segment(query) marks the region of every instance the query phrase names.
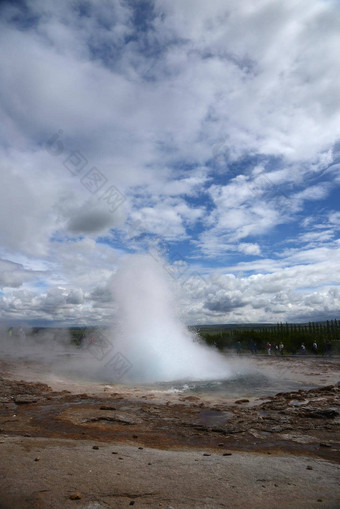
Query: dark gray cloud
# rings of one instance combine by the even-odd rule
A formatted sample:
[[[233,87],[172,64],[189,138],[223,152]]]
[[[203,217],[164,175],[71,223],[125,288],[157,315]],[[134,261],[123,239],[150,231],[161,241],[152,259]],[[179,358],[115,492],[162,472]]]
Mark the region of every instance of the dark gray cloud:
[[[98,303],[107,303],[112,302],[112,294],[109,288],[105,286],[101,286],[96,288],[91,292],[90,299]]]
[[[228,296],[224,296],[217,299],[213,298],[204,303],[204,307],[210,311],[216,312],[222,314],[227,313],[235,309],[244,307],[248,303],[237,297]]]
[[[6,287],[17,288],[23,285],[26,281],[31,281],[43,275],[43,272],[36,271],[26,270],[22,264],[12,262],[8,260],[0,260],[0,287]]]
[[[84,302],[84,298],[82,290],[80,289],[74,290],[76,289],[72,289],[69,293],[66,298],[66,303],[69,304],[73,304],[78,305],[83,303]]]
[[[104,211],[90,211],[82,210],[78,212],[74,210],[73,216],[68,221],[66,226],[67,230],[73,233],[83,234],[89,234],[102,232],[106,230],[112,225],[113,221],[112,215],[108,212]]]

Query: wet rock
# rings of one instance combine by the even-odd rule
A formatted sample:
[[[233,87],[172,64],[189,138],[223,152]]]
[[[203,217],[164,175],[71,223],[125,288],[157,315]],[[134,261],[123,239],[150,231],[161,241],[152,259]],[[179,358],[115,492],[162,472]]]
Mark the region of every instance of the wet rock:
[[[293,428],[291,427],[275,426],[274,426],[269,430],[273,433],[279,433],[283,432],[283,431],[288,429],[289,430]]]
[[[116,410],[116,407],[108,405],[102,405],[101,407],[100,405],[100,410]]]
[[[275,401],[263,404],[262,407],[262,408],[270,410],[277,410],[277,411],[281,410],[285,410],[287,407],[287,401],[285,400],[281,401]]]
[[[131,425],[140,424],[142,421],[136,417],[132,417],[125,414],[116,414],[113,416],[100,416],[87,419],[84,420],[84,422],[99,422],[104,421],[111,422],[119,424],[127,425]]]
[[[12,401],[12,397],[8,397],[10,396],[6,397],[0,397],[0,403],[10,403]]]
[[[71,494],[69,498],[72,500],[80,500],[82,498],[82,494],[80,492],[76,492],[76,493]]]
[[[229,452],[225,452],[227,453],[223,453],[223,456],[230,456],[233,454]]]
[[[14,402],[17,404],[25,404],[36,403],[39,399],[40,398],[27,394],[20,394],[14,397]]]
[[[235,401],[235,404],[241,404],[248,403],[249,401],[249,399],[247,399],[243,398],[245,399],[240,399]]]
[[[313,470],[313,467],[309,465],[305,468],[308,470]]]
[[[36,457],[34,461],[37,461],[35,462],[40,461],[40,457]]]
[[[293,400],[289,401],[289,405],[295,407],[299,407],[308,403],[308,400],[299,400],[291,399]]]
[[[339,412],[336,410],[332,408],[328,408],[324,409],[304,409],[303,413],[303,417],[313,418],[320,419],[325,419],[334,418],[338,416]]]
[[[95,444],[92,448],[92,449],[97,450],[99,450],[99,447],[96,445]]]
[[[290,400],[297,400],[301,401],[305,399],[306,392],[304,391],[295,391],[297,392],[279,393],[277,394],[275,398],[276,399],[279,395],[281,399]]]
[[[182,400],[180,401],[200,401],[200,398],[195,396],[188,396],[180,399]]]
[[[211,454],[209,453],[203,453],[203,456],[211,456]]]
[[[319,392],[325,392],[334,391],[335,387],[334,385],[327,385],[329,386],[325,386],[317,389],[316,391]],[[314,390],[312,389],[310,392],[311,392]]]

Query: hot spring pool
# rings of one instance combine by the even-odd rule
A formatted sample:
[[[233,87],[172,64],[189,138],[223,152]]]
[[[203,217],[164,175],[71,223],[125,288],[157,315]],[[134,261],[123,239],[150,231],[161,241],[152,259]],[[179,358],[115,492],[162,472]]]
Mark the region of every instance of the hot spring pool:
[[[190,381],[186,380],[173,382],[161,382],[141,387],[147,388],[151,391],[170,393],[182,393],[187,395],[208,396],[208,397],[221,396],[228,398],[242,397],[247,398],[273,395],[279,392],[286,392],[312,388],[313,384],[307,385],[300,382],[286,379],[282,380],[265,375],[261,373],[252,373],[246,374],[242,373],[223,380],[195,381]]]

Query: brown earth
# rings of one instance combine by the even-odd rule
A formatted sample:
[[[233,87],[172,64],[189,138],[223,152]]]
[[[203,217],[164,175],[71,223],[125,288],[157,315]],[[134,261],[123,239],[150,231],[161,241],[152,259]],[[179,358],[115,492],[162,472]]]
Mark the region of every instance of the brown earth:
[[[339,360],[332,359],[317,365],[318,371],[312,380],[318,382],[317,387],[257,398],[240,398],[227,401],[220,397],[214,400],[195,395],[171,394],[158,394],[138,388],[103,387],[81,393],[74,393],[75,384],[69,384],[69,390],[56,390],[46,383],[18,380],[19,366],[2,363],[0,367],[0,502],[0,509],[80,507],[84,508],[121,507],[209,508],[238,507],[270,508],[321,507],[335,508],[340,506],[340,439],[339,435],[340,413],[340,387],[338,383],[322,384],[321,380],[334,381],[339,373]],[[315,360],[304,359],[304,373],[305,379],[316,367]],[[285,359],[284,369],[293,373],[298,362]],[[273,360],[259,359],[258,364],[273,366]]]

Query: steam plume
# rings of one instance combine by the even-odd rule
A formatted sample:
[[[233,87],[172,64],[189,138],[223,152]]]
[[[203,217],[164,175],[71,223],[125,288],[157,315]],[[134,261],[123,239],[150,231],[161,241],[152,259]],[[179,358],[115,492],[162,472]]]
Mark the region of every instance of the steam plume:
[[[160,264],[148,255],[132,255],[125,259],[116,274],[113,283],[113,294],[118,307],[119,322],[114,333],[114,346],[133,364],[129,374],[134,381],[144,381],[201,380],[226,378],[231,374],[228,365],[222,355],[210,348],[195,341],[195,335],[188,330],[181,322],[176,315],[174,297],[165,273]]]

